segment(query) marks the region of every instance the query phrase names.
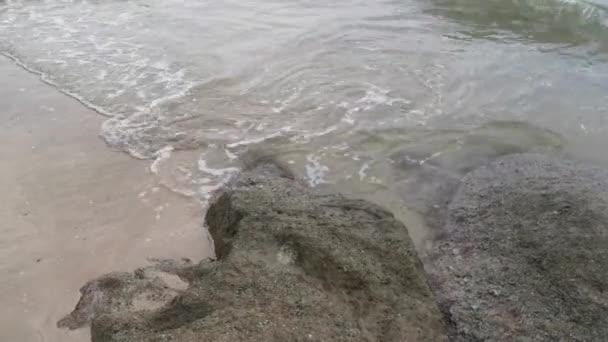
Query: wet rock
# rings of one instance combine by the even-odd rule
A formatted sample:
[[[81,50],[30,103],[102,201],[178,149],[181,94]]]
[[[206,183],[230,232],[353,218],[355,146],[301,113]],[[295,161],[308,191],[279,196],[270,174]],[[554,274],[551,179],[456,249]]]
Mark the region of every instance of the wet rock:
[[[404,181],[397,181],[397,190],[408,206],[424,215],[428,224],[434,228],[442,225],[448,201],[459,186],[461,178],[473,170],[493,160],[507,155],[531,152],[549,152],[561,150],[562,138],[554,132],[524,122],[508,121],[494,121],[468,131],[446,131],[441,134],[421,138],[418,143],[404,147],[390,156],[395,163],[396,174],[405,176]]]
[[[266,161],[262,163],[249,163],[253,170],[244,173],[216,199],[209,209],[206,219],[214,240],[218,261],[203,261],[198,265],[161,265],[161,271],[175,275],[189,284],[185,289],[169,288],[168,282],[148,274],[157,268],[144,269],[131,274],[107,275],[83,287],[83,296],[75,311],[59,324],[73,329],[90,321],[93,342],[143,341],[446,341],[446,329],[407,231],[389,212],[365,201],[349,199],[335,194],[320,194],[299,183],[284,169]],[[134,302],[149,290],[161,299],[159,306],[149,305],[134,309]]]
[[[608,171],[595,167],[533,154],[521,154],[502,158],[467,175],[462,182],[449,206],[446,224],[425,263],[432,285],[441,307],[450,322],[451,340],[459,341],[608,341]]]
[[[77,329],[89,324],[96,318],[104,315],[108,315],[129,313],[135,315],[144,314],[152,308],[159,308],[170,302],[187,287],[187,283],[181,279],[178,273],[188,269],[190,265],[183,263],[178,265],[172,263],[171,267],[159,262],[156,266],[138,269],[132,273],[124,272],[116,272],[105,275],[89,282],[80,289],[81,297],[73,312],[61,319],[56,325],[61,328]]]

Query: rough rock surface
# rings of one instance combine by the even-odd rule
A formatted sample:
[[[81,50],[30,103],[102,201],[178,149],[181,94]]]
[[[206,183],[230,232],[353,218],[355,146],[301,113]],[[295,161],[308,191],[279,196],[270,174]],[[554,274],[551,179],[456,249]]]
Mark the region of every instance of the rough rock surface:
[[[465,177],[449,206],[446,224],[425,265],[431,276],[431,283],[441,307],[450,323],[450,340],[458,341],[608,341],[608,201],[608,171],[594,167],[534,154],[521,154],[506,157],[474,171]]]
[[[177,341],[444,341],[447,337],[443,318],[429,289],[427,280],[405,227],[388,212],[365,201],[348,199],[339,195],[322,195],[300,184],[279,167],[270,163],[260,163],[252,170],[241,175],[210,207],[206,219],[215,243],[218,261],[204,261],[197,265],[167,262],[131,273],[117,273],[104,276],[87,284],[82,290],[83,295],[75,310],[58,324],[71,329],[91,323],[92,340],[96,342]],[[189,284],[182,288],[179,281],[168,281],[172,275]]]

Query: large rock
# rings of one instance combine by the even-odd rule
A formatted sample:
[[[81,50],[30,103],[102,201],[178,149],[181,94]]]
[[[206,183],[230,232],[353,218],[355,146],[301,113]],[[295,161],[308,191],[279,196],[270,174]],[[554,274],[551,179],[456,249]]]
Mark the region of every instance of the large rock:
[[[87,284],[82,290],[83,295],[74,312],[58,323],[61,327],[76,328],[90,323],[94,342],[144,341],[444,341],[447,335],[442,316],[428,287],[426,278],[405,227],[388,212],[377,206],[361,200],[352,200],[336,194],[322,195],[300,184],[273,163],[263,163],[242,175],[211,205],[206,218],[215,245],[218,261],[205,261],[198,264],[167,262],[132,273],[116,273],[104,276]]]
[[[607,341],[608,335],[608,171],[594,167],[532,154],[508,156],[476,170],[465,177],[449,206],[446,223],[426,264],[432,280],[432,287],[450,323],[450,337],[455,341]]]

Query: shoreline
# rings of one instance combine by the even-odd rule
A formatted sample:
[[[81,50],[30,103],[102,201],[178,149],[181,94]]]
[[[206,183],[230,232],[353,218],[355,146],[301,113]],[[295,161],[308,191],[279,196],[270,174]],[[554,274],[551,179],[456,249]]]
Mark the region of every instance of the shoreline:
[[[101,115],[108,118],[113,116],[112,114],[93,104],[82,98],[82,97],[63,89],[57,84],[46,77],[45,73],[27,66],[27,64],[17,57],[9,53],[5,52],[0,52],[0,58],[4,57],[9,60],[16,65],[16,66],[37,77],[40,82],[42,82],[56,91],[78,102],[83,106],[97,114]]]
[[[3,238],[0,242],[0,272],[5,275],[0,282],[0,300],[5,304],[0,312],[0,339],[10,341],[89,341],[87,328],[69,333],[56,327],[56,321],[77,302],[80,287],[87,280],[113,270],[126,270],[147,265],[149,258],[188,258],[196,261],[210,256],[211,252],[203,227],[203,210],[198,202],[167,190],[149,170],[149,161],[136,160],[125,153],[112,151],[98,136],[103,116],[55,88],[7,58],[0,57],[0,70],[5,77],[0,86],[0,124],[3,129],[4,142],[0,146],[0,168],[5,206],[0,210],[0,233]]]
[[[130,272],[110,273],[88,281],[74,310],[58,323],[67,330],[90,326],[92,339],[110,342],[154,341],[411,341],[508,341],[517,340],[556,341],[560,340],[599,341],[608,337],[606,290],[608,261],[606,231],[608,219],[608,171],[604,168],[571,160],[560,154],[514,153],[488,160],[461,179],[454,194],[448,188],[449,203],[430,254],[422,256],[416,251],[406,226],[389,211],[370,202],[309,187],[272,157],[261,157],[252,161],[231,185],[224,188],[212,202],[205,216],[218,258],[195,263],[175,259]]]

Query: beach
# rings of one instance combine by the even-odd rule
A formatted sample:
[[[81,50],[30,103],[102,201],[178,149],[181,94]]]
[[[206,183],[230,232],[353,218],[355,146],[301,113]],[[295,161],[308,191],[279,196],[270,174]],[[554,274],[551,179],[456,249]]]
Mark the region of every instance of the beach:
[[[0,341],[89,341],[88,328],[70,332],[56,328],[56,322],[73,308],[79,296],[79,288],[89,279],[110,271],[127,270],[149,264],[149,258],[187,258],[197,261],[211,255],[202,220],[202,207],[198,201],[166,190],[150,170],[150,161],[137,160],[123,153],[111,150],[97,135],[104,117],[41,81],[38,76],[23,70],[7,58],[0,58],[0,74],[4,76],[0,82],[0,124],[2,131],[0,150],[0,185],[3,189],[0,212],[0,296]]]
[[[445,268],[434,269],[438,277],[453,278],[452,260],[462,246],[433,250],[437,239],[449,239],[453,236],[442,231],[451,218],[452,200],[466,176],[493,161],[519,154],[538,154],[608,166],[608,155],[602,150],[608,143],[608,0],[518,0],[344,1],[329,4],[325,1],[130,1],[0,0],[0,180],[2,203],[0,213],[0,341],[89,341],[88,328],[71,331],[56,329],[57,322],[74,309],[80,297],[96,306],[94,281],[109,272],[138,271],[109,279],[132,279],[157,258],[192,259],[186,268],[206,265],[198,261],[214,254],[203,219],[221,191],[230,190],[258,156],[277,162],[300,183],[318,192],[339,193],[384,207],[405,225],[420,259],[445,258]],[[463,294],[431,284],[443,296],[442,305]],[[480,271],[477,284],[482,296],[499,293],[479,286],[491,272]],[[527,189],[516,176],[519,166],[514,166],[513,189]],[[93,319],[78,319],[65,327],[87,326]],[[186,280],[202,286],[207,277]],[[473,213],[481,228],[486,216]],[[536,274],[516,267],[513,274]],[[229,298],[231,288],[217,284]],[[473,241],[481,235],[470,235],[462,241]],[[488,179],[508,180],[503,176]]]

